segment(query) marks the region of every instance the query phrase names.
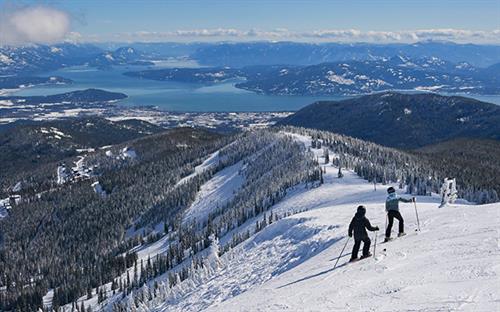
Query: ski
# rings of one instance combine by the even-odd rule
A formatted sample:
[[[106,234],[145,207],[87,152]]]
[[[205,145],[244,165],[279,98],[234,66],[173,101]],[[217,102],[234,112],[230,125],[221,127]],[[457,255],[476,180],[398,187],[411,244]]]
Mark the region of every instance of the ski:
[[[369,256],[357,258],[353,260],[350,260],[347,264],[355,263],[361,261],[372,257],[374,255],[370,254]]]

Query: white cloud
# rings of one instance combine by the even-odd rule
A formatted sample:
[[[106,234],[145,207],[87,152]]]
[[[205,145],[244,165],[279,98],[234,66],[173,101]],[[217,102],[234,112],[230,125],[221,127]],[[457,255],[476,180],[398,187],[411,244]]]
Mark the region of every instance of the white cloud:
[[[34,43],[53,43],[63,40],[70,30],[70,17],[68,13],[51,7],[43,6],[29,6],[13,8],[9,8],[5,5],[0,7],[0,44],[7,45],[12,45]]]
[[[213,29],[202,29],[180,30],[160,32],[140,31],[136,32],[115,34],[105,37],[97,35],[84,37],[83,40],[87,39],[91,41],[186,41],[194,40],[205,41],[230,40],[240,41],[251,40],[283,40],[329,42],[368,42],[383,43],[398,42],[407,43],[425,40],[445,40],[457,42],[486,43],[500,43],[500,30],[476,30],[450,29],[431,29],[396,31],[363,31],[355,29],[327,29],[308,31],[293,31],[283,28],[271,30],[260,30],[256,29],[242,30],[231,28],[217,28]]]

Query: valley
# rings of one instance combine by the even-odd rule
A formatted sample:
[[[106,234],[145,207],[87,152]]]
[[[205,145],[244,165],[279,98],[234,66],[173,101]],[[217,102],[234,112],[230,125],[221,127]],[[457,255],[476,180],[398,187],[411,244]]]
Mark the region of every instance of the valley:
[[[340,1],[139,1],[28,1],[24,3],[0,0],[0,312],[150,312],[371,311],[375,312],[500,311],[500,236],[500,37],[497,2],[464,0],[459,3],[400,1],[388,3]],[[353,254],[360,242],[371,248]]]

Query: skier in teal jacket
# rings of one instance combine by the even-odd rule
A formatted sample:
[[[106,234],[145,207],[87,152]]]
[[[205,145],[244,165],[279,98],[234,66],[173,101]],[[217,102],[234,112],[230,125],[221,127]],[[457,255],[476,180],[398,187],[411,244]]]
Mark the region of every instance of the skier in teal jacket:
[[[407,199],[397,196],[396,191],[393,187],[389,187],[387,191],[388,195],[385,204],[385,208],[387,213],[388,219],[388,224],[385,235],[385,243],[391,239],[391,232],[393,224],[395,217],[399,223],[399,231],[398,236],[401,236],[405,235],[404,228],[404,221],[399,211],[399,202],[403,202],[407,203],[415,201],[415,198]]]

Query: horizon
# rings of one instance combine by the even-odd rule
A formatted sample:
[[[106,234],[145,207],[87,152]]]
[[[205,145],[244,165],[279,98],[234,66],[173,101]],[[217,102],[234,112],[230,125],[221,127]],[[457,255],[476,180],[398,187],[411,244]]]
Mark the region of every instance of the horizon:
[[[32,0],[16,1],[0,0],[0,45],[52,44],[66,41],[88,43],[155,42],[190,43],[239,42],[257,42],[360,43],[386,44],[393,43],[414,43],[424,41],[448,41],[456,43],[489,44],[500,45],[500,27],[498,20],[500,2],[492,0],[474,1],[470,0],[452,1],[390,1],[386,0],[349,2],[343,1],[244,1],[149,1],[145,2],[127,1],[36,1]]]

